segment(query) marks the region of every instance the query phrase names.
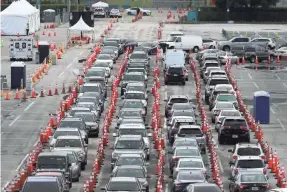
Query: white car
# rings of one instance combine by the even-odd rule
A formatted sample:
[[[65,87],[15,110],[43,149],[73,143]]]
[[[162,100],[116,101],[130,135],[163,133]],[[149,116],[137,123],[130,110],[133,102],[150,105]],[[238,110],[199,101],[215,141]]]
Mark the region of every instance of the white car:
[[[276,55],[280,57],[287,57],[287,47],[282,47],[277,50],[276,51]]]
[[[203,47],[206,49],[216,49],[217,47],[217,42],[215,40],[209,39],[202,39],[203,43]]]
[[[212,122],[214,123],[217,116],[220,114],[221,110],[236,110],[236,109],[233,103],[231,102],[224,102],[220,101],[218,102],[217,102],[212,110]]]
[[[276,47],[276,42],[271,38],[255,38],[251,40],[251,43],[253,43],[257,45],[269,46],[267,47],[270,49],[275,49]]]
[[[137,13],[137,7],[131,7],[133,8],[129,8],[125,10],[128,15],[136,15]],[[150,10],[146,10],[142,8],[139,8],[141,12],[142,12],[144,16],[150,16],[151,15],[151,11]]]
[[[96,61],[100,62],[104,62],[108,63],[110,68],[113,69],[113,59],[110,54],[99,54],[97,57]]]
[[[217,55],[219,55],[218,58],[221,64],[224,65],[225,65],[228,59],[230,60],[231,64],[235,64],[239,58],[237,58],[239,57],[230,52],[222,52]]]
[[[173,170],[173,178],[175,178],[176,177],[178,172],[183,170],[192,171],[202,171],[205,177],[207,175],[207,171],[205,167],[205,165],[202,159],[203,158],[180,158],[177,163]]]
[[[101,65],[94,64],[92,68],[90,69],[97,69],[101,68],[105,69],[105,77],[109,78],[111,74],[111,70],[109,66],[107,66],[107,67],[102,64],[104,63],[101,63]],[[106,65],[108,65],[107,63]]]
[[[110,11],[110,15],[109,13],[110,18],[114,18],[114,17],[118,18],[122,18],[122,14],[120,10],[118,9],[113,9]]]

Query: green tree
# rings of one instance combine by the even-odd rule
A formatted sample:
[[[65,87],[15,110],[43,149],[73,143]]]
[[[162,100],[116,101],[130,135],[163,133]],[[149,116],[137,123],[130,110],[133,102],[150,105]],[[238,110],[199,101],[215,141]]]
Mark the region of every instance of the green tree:
[[[276,6],[276,4],[281,0],[215,0],[216,7],[220,9],[224,9],[236,7],[245,8],[252,8],[259,7],[268,8],[272,6]]]

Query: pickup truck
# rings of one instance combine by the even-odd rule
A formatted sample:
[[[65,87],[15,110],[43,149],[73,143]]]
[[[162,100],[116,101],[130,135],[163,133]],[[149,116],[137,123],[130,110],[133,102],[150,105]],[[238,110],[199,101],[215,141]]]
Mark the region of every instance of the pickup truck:
[[[225,51],[231,51],[232,48],[236,46],[243,46],[250,45],[251,43],[251,38],[247,37],[235,37],[227,41],[219,41],[218,44],[218,49]]]

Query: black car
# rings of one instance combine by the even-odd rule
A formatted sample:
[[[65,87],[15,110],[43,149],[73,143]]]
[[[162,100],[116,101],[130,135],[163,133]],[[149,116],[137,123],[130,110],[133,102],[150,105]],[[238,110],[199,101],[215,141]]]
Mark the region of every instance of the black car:
[[[107,39],[104,43],[104,47],[109,46],[113,46],[118,48],[118,50],[119,54],[123,54],[124,52],[124,50],[123,45],[122,47],[120,43],[119,45],[117,41],[107,41]]]
[[[209,183],[205,182],[207,183],[201,183],[189,184],[186,188],[185,192],[222,192],[218,186],[219,185],[217,185],[213,183]]]
[[[182,83],[180,84],[185,85],[185,79],[184,70],[184,66],[179,66],[175,65],[173,66],[168,67],[167,71],[165,73],[164,77],[164,81],[166,85],[170,82]]]
[[[126,87],[128,83],[133,82],[146,82],[145,79],[145,75],[141,72],[131,72],[129,73],[125,73],[123,79],[122,78],[121,89],[121,97],[124,94],[125,90]]]
[[[156,55],[157,53],[157,44],[153,42],[142,42],[144,43],[140,43],[139,47],[143,47],[143,48],[147,49],[148,54],[151,55]]]
[[[124,52],[124,44],[122,43],[120,38],[107,38],[105,41],[104,46],[106,43],[107,42],[112,41],[116,41],[118,45],[119,50],[119,54],[123,54]]]
[[[133,47],[134,48],[138,46],[138,41],[131,39],[121,39],[121,41],[125,42],[124,45],[124,49],[128,48],[129,47]]]
[[[219,127],[218,136],[218,140],[219,144],[223,144],[224,142],[229,141],[245,142],[250,143],[250,133],[249,128],[246,121],[243,117],[225,117],[222,121],[221,123],[216,123],[222,125]]]

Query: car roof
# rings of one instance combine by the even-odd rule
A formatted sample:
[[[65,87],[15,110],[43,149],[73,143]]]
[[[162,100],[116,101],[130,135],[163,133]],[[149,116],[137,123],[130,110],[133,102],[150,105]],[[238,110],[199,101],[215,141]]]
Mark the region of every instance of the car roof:
[[[94,113],[92,112],[75,112],[75,115],[94,115]]]
[[[37,176],[63,176],[63,173],[61,172],[38,172],[34,175]]]
[[[76,107],[72,107],[71,110],[89,110],[91,109],[87,107],[83,107],[75,106]]]
[[[100,86],[102,84],[98,83],[84,83],[83,86]]]
[[[209,183],[205,182],[207,183],[195,183],[190,185],[195,186],[201,187],[204,186],[216,186],[217,188],[217,185],[213,183]]]
[[[176,138],[175,141],[196,141],[196,138]]]
[[[61,131],[77,131],[80,129],[76,128],[64,127],[61,127],[57,128],[58,129],[54,132]]]
[[[120,112],[125,111],[135,112],[139,112],[139,109],[129,108],[122,108],[120,111]]]
[[[142,158],[142,155],[140,154],[120,154],[119,157],[138,157]]]
[[[219,93],[217,96],[225,95],[234,96],[235,98],[234,94],[230,93]]]
[[[234,87],[230,84],[218,84],[214,87],[216,88],[221,87],[232,87],[232,88]]]
[[[135,182],[136,180],[136,178],[134,177],[112,177],[109,179],[113,182],[117,182],[126,181]]]
[[[77,105],[82,104],[95,104],[92,102],[78,102]],[[76,105],[76,107],[77,107],[77,106]]]
[[[190,103],[173,103],[173,106],[192,106],[192,104]]]
[[[137,93],[144,94],[144,92],[142,91],[129,90],[129,91],[124,92],[127,93]]]
[[[186,128],[196,129],[200,129],[201,131],[201,126],[199,125],[181,125],[180,124],[179,129]]]
[[[185,95],[170,95],[170,98],[184,98],[188,99],[189,97]]]
[[[51,152],[41,152],[38,157],[41,156],[46,156],[44,157],[49,156],[67,156],[67,152],[61,151],[55,151]]]
[[[141,99],[124,99],[123,103],[128,102],[136,102],[141,103]]]
[[[123,75],[144,75],[144,73],[142,72],[127,72]]]
[[[145,86],[144,83],[145,82],[141,82],[139,81],[137,82],[132,82],[128,83],[127,87],[128,86]]]
[[[57,181],[58,177],[50,176],[30,176],[27,178],[27,182],[43,182],[48,181],[52,182]]]
[[[58,136],[57,140],[62,139],[81,139],[81,137],[80,136],[76,136],[72,135],[74,136],[66,135],[62,135],[64,136]]]
[[[61,122],[64,121],[82,121],[82,118],[76,117],[65,117],[65,118],[61,120]]]
[[[175,152],[176,150],[187,149],[193,149],[198,150],[198,147],[192,146],[182,146],[180,147],[176,147]]]
[[[128,169],[126,168],[133,169],[143,169],[143,166],[135,165],[120,165],[122,166],[117,166],[118,169]]]
[[[234,104],[232,102],[224,101],[217,101],[216,104]]]
[[[179,158],[179,161],[198,161],[203,162],[202,158],[192,157],[194,158]]]
[[[129,128],[138,129],[145,129],[145,125],[141,123],[123,123],[125,124],[121,124],[119,127],[119,129],[131,129]]]
[[[135,51],[131,54],[145,54],[146,56],[146,52],[142,51]]]
[[[228,117],[225,117],[225,120],[228,119],[226,120],[231,119],[236,119],[245,120],[245,118],[240,116],[230,117],[226,116]]]
[[[254,144],[248,143],[237,143],[236,145],[238,148],[243,147],[252,147],[261,148],[261,147],[258,143]]]
[[[142,138],[142,136],[140,135],[123,135],[119,136],[119,139],[122,140],[138,140]]]
[[[195,122],[194,118],[190,117],[183,118],[179,117],[180,118],[176,118],[175,117],[176,121],[185,122]]]

